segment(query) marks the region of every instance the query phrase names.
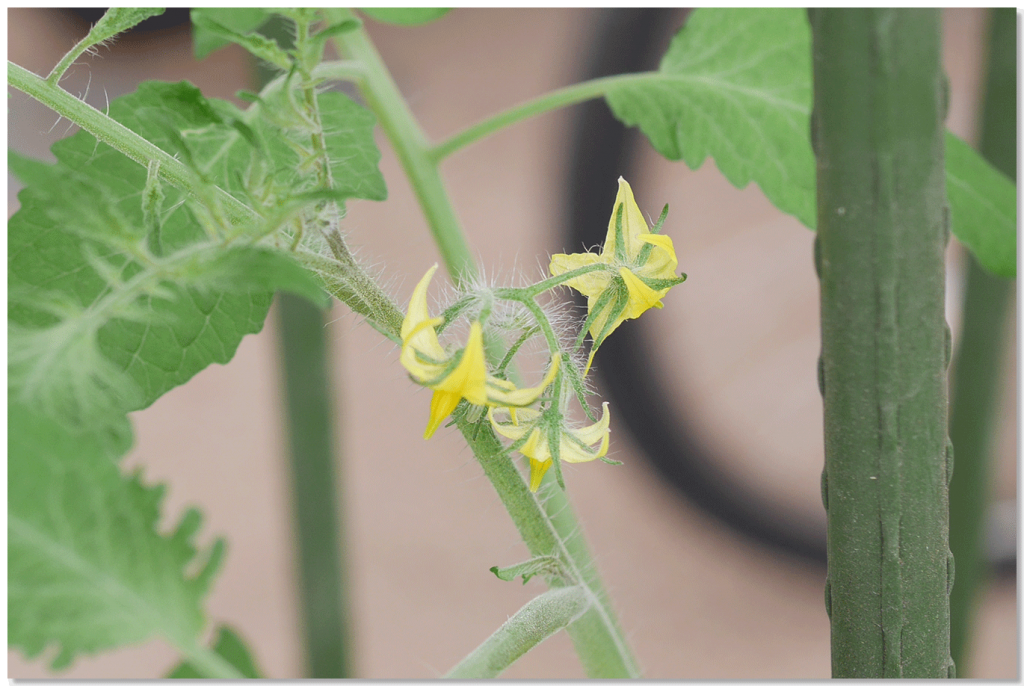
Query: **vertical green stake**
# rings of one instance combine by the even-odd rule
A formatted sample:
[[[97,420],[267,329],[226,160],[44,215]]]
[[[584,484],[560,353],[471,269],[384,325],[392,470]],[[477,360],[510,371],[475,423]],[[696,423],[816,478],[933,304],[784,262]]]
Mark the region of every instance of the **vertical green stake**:
[[[960,676],[968,676],[970,649],[979,596],[985,582],[986,566],[984,545],[986,516],[989,503],[989,480],[990,448],[999,395],[1004,327],[1014,280],[994,276],[984,271],[973,256],[969,255],[961,333],[953,367],[950,437],[954,446],[956,466],[950,488],[950,546],[956,561],[956,579],[951,596],[951,652]],[[1012,179],[1016,179],[1017,73],[1016,14],[1013,8],[990,9],[989,62],[981,131],[981,153],[995,166]]]
[[[279,294],[277,303],[284,365],[294,514],[296,523],[303,627],[305,638],[307,675],[313,678],[339,678],[351,676],[345,583],[341,561],[334,465],[335,453],[333,442],[334,413],[331,406],[324,314],[308,301],[288,294]]]
[[[809,11],[813,35],[814,99],[812,138],[817,158],[818,230],[815,253],[821,288],[822,346],[820,377],[824,400],[825,467],[822,488],[828,514],[828,578],[825,600],[830,613],[833,677],[944,678],[952,673],[949,645],[949,588],[952,570],[948,544],[948,475],[946,373],[949,331],[944,319],[944,250],[949,237],[945,195],[943,122],[946,108],[945,80],[940,67],[940,11],[901,9],[827,9]]]

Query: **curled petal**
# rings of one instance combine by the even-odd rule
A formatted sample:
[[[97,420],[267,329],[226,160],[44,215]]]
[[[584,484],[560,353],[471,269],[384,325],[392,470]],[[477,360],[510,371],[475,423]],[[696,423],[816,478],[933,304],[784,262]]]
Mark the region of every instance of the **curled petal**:
[[[609,437],[610,433],[609,424],[610,420],[607,401],[603,405],[602,418],[597,422],[589,426],[569,431],[570,440],[563,434],[561,438],[560,451],[560,457],[563,461],[574,463],[590,461],[605,456],[609,447]],[[600,446],[596,452],[583,448],[580,444],[591,447],[600,441]]]
[[[511,423],[503,423],[496,420],[494,416],[494,408],[488,410],[488,417],[495,431],[499,434],[514,441],[521,439],[532,429],[532,424],[541,415],[538,411],[530,409],[524,409],[504,408],[510,413]],[[512,412],[516,412],[518,416],[511,415]]]
[[[543,392],[554,379],[559,369],[561,358],[560,354],[553,354],[549,370],[539,386],[531,388],[517,389],[514,384],[493,378],[489,379],[489,387],[487,391],[487,404],[492,405],[519,407],[531,405]]]
[[[646,262],[639,270],[645,277],[661,279],[671,279],[676,277],[676,270],[678,266],[678,262],[671,237],[659,234],[643,234],[638,239],[644,242],[655,246]]]

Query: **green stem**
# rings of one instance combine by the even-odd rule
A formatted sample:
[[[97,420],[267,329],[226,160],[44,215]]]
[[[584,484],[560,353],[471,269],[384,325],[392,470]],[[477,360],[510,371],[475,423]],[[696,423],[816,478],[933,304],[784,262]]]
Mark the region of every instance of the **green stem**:
[[[344,678],[352,675],[345,577],[338,514],[339,510],[334,465],[337,456],[332,428],[338,408],[332,410],[324,316],[319,309],[305,300],[288,294],[279,294],[278,304],[293,495],[301,585],[300,589],[308,675],[312,678]]]
[[[820,379],[824,397],[825,467],[822,490],[828,516],[828,575],[825,604],[831,613],[832,677],[881,678],[941,678],[954,673],[949,651],[949,592],[952,568],[948,545],[948,465],[945,372],[948,363],[944,315],[945,247],[949,237],[944,202],[943,76],[940,61],[939,10],[897,9],[822,9],[809,12],[813,34],[814,108],[812,135],[817,157],[818,228],[816,258],[821,285],[822,353]]]
[[[586,609],[589,603],[589,597],[584,589],[578,586],[550,590],[533,599],[510,618],[491,636],[447,674],[444,678],[482,679],[495,678],[528,651],[559,630],[566,627]]]
[[[565,563],[577,583],[587,591],[592,603],[587,611],[566,628],[589,678],[635,678],[640,676],[639,669],[611,608],[610,600],[602,584],[571,507],[563,491],[552,485],[543,492],[544,504],[532,493],[488,423],[469,424],[462,413],[455,413],[457,425],[498,494],[532,556],[555,555]],[[553,588],[565,586],[566,582],[560,575],[547,576],[548,585]]]
[[[634,83],[649,77],[649,73],[633,73],[599,78],[565,87],[551,92],[511,108],[469,127],[429,149],[428,154],[434,162],[439,162],[458,150],[474,142],[515,123],[546,112],[605,96],[609,91],[626,83]]]
[[[563,491],[553,488],[545,503],[548,512],[559,514],[552,518],[540,506],[488,425],[467,424],[463,419],[459,426],[531,550],[536,554],[548,554],[558,546],[570,557],[597,602],[569,630],[587,674],[592,677],[638,677],[639,671],[616,619],[585,544],[578,534],[580,528]],[[362,90],[367,103],[375,113],[398,156],[415,191],[450,274],[458,285],[477,273],[466,241],[454,213],[435,161],[429,154],[426,137],[413,117],[384,64],[363,28],[336,37],[340,50],[363,63],[367,71]]]
[[[361,90],[368,106],[374,112],[393,147],[413,188],[449,272],[458,286],[477,275],[477,270],[439,172],[436,162],[428,154],[428,142],[424,133],[412,114],[376,49],[363,28],[334,37],[339,49],[364,65],[366,77],[361,84]]]
[[[207,197],[208,187],[186,165],[121,124],[53,84],[9,61],[8,66],[8,83],[35,99],[90,133],[100,141],[119,151],[146,168],[153,162],[159,163],[158,171],[161,179],[199,199]],[[255,212],[218,187],[217,197],[232,223],[251,222],[258,217]]]
[[[973,626],[986,576],[985,527],[989,501],[992,430],[998,404],[1004,331],[1014,281],[993,276],[982,268],[972,254],[966,253],[968,264],[959,342],[954,359],[951,388],[950,437],[954,447],[955,467],[950,487],[950,546],[956,562],[956,579],[951,596],[951,651],[959,677],[970,674],[970,650],[973,637]],[[989,66],[982,121],[980,152],[994,165],[1012,179],[1016,177],[1016,16],[1012,8],[990,10]]]

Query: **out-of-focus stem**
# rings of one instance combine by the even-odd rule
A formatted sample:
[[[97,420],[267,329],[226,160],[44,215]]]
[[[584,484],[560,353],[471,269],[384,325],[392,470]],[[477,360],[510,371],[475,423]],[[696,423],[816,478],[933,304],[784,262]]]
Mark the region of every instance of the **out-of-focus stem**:
[[[952,369],[950,428],[950,438],[954,447],[955,467],[950,487],[950,545],[956,564],[956,579],[950,599],[951,627],[951,652],[960,676],[969,675],[970,648],[979,595],[984,587],[986,571],[985,546],[985,524],[989,505],[991,445],[1001,382],[1000,367],[1004,342],[1004,327],[1014,281],[990,275],[969,252],[961,331]],[[988,78],[982,115],[981,152],[989,162],[1012,179],[1016,178],[1017,75],[1016,34],[1016,13],[1011,7],[990,10]]]

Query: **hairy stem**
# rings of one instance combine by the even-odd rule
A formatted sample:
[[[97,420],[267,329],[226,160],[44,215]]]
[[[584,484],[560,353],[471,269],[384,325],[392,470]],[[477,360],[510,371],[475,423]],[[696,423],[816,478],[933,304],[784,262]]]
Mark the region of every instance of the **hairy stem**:
[[[586,591],[578,586],[552,589],[531,600],[476,649],[447,674],[445,678],[482,679],[495,678],[528,651],[559,630],[571,624],[587,607],[590,601]]]
[[[811,9],[814,59],[814,110],[812,136],[817,157],[818,223],[816,254],[821,287],[822,344],[821,381],[824,399],[825,468],[822,488],[828,517],[828,577],[825,600],[831,613],[832,677],[879,678],[940,678],[953,674],[949,645],[949,590],[952,570],[948,544],[948,464],[945,379],[948,328],[944,322],[945,248],[949,236],[945,209],[943,120],[945,116],[938,10],[898,9]]]
[[[112,147],[143,166],[148,168],[152,162],[157,162],[160,178],[198,199],[205,199],[209,187],[184,164],[141,136],[55,85],[9,61],[8,66],[8,84],[20,90],[93,135],[100,141]],[[217,197],[227,214],[228,219],[234,224],[253,221],[257,217],[256,213],[221,189],[217,189]]]
[[[412,114],[377,51],[363,28],[339,35],[334,38],[340,50],[362,63],[367,75],[361,83],[361,91],[370,109],[374,112],[393,147],[413,188],[445,263],[457,286],[476,276],[477,270],[435,161],[429,156],[426,136]]]
[[[574,515],[564,492],[552,483],[542,487],[543,507],[537,495],[532,493],[490,426],[484,422],[473,424],[466,421],[464,414],[456,413],[457,425],[509,513],[525,544],[534,557],[552,555],[559,557],[571,572],[575,582],[585,589],[592,603],[585,613],[567,628],[588,676],[592,678],[634,678],[640,676],[639,669],[616,619]],[[561,576],[553,575],[547,578],[548,585],[555,588],[567,585]]]

